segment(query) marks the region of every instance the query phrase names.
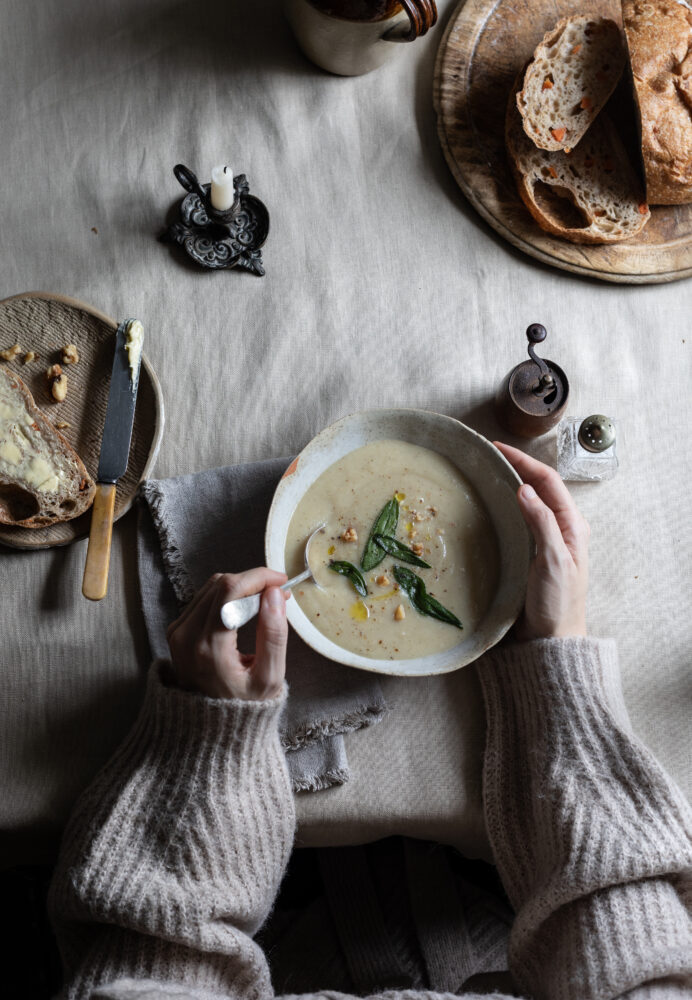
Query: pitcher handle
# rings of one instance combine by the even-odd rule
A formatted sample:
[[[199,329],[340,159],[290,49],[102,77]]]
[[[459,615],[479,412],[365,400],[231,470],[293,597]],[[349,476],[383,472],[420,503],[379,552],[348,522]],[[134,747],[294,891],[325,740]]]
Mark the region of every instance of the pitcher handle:
[[[404,32],[399,24],[383,36],[387,41],[404,42],[410,42],[423,35],[436,24],[438,15],[435,0],[399,0],[409,19],[409,30]]]

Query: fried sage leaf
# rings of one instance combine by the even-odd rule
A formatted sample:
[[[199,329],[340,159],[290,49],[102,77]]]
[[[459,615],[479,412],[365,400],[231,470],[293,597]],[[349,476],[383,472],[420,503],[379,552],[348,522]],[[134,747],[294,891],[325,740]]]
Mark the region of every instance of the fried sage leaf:
[[[419,613],[450,624],[462,629],[463,625],[455,615],[428,593],[424,582],[418,575],[403,567],[395,566],[393,572],[394,577],[409,598],[413,606]]]
[[[419,557],[409,548],[394,538],[388,535],[376,534],[373,539],[377,545],[387,553],[403,561],[422,568],[430,568],[430,564],[427,563]]]
[[[348,578],[353,586],[357,593],[363,597],[367,596],[367,587],[364,579],[358,568],[348,561],[339,561],[331,560],[329,564],[329,569]]]
[[[375,535],[392,536],[395,532],[398,524],[399,510],[399,502],[395,497],[388,501],[380,512],[373,525],[361,559],[361,568],[366,572],[375,568],[385,558],[385,552],[375,541]]]

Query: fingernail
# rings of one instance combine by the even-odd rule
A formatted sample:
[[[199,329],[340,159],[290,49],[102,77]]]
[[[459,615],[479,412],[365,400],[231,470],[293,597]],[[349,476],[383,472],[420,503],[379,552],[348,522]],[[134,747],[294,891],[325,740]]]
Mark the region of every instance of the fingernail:
[[[525,500],[531,500],[536,498],[536,492],[532,486],[526,484],[521,487],[522,498]]]
[[[279,588],[274,587],[267,589],[266,598],[268,606],[272,611],[284,611],[285,607],[285,600],[283,594]]]

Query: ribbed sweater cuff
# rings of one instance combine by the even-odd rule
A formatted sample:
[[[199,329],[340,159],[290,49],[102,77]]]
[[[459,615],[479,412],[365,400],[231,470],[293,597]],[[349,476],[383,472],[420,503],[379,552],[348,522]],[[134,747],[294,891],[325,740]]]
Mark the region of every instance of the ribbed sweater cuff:
[[[178,688],[171,683],[171,665],[166,659],[153,662],[149,672],[146,694],[141,714],[147,717],[151,741],[166,755],[195,757],[220,744],[227,748],[242,747],[244,758],[249,761],[261,756],[268,739],[276,737],[280,717],[287,697],[286,684],[279,696],[269,700],[217,699]]]
[[[603,698],[620,724],[629,725],[620,686],[616,644],[614,640],[578,637],[539,640],[496,647],[480,662],[478,672],[489,713],[504,713],[511,704],[513,716],[530,731],[541,725],[547,714],[563,713],[597,698]]]
[[[515,823],[519,829],[525,824],[523,815],[510,815],[502,804],[505,797],[522,802],[535,822],[564,823],[554,801],[543,800],[551,787],[561,800],[577,795],[572,807],[581,813],[590,801],[591,816],[610,814],[613,828],[624,823],[631,811],[632,829],[640,834],[639,849],[648,848],[648,876],[663,873],[670,858],[692,857],[691,816],[687,801],[648,749],[634,736],[622,708],[615,642],[585,638],[536,640],[492,651],[478,671],[486,705],[488,732],[484,768],[486,818],[491,839]],[[643,875],[636,854],[629,865],[620,857],[619,876],[625,880]]]

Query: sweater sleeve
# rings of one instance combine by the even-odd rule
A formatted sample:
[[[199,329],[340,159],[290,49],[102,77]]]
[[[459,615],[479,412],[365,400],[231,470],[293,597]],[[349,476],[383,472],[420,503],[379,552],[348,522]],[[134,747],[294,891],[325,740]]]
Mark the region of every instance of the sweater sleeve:
[[[593,1000],[626,996],[632,999],[686,994],[692,969],[692,919],[689,907],[692,884],[692,812],[683,796],[651,754],[631,732],[618,690],[616,649],[614,642],[575,638],[538,641],[495,649],[478,666],[487,712],[487,742],[484,767],[484,804],[488,831],[500,875],[516,914],[510,942],[510,967],[520,987],[537,1000]]]
[[[273,701],[216,700],[165,685],[166,663],[152,666],[142,711],[130,735],[80,799],[66,830],[48,902],[67,976],[63,996],[74,1000],[91,996],[99,987],[117,980],[181,984],[205,996],[259,998],[273,995],[265,955],[251,939],[270,911],[290,852],[295,826],[293,797],[277,728],[286,693]]]

